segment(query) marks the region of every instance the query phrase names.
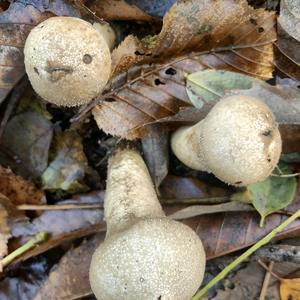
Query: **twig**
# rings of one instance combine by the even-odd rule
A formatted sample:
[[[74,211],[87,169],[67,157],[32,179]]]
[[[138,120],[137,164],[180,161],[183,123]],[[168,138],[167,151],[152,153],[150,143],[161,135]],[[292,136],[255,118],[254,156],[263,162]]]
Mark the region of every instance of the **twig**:
[[[296,173],[290,174],[276,174],[272,173],[271,176],[276,177],[281,177],[286,178],[295,177],[300,175],[300,172]]]
[[[74,204],[54,205],[36,205],[24,204],[22,205],[18,205],[17,208],[19,210],[60,210],[79,209],[98,209],[103,208],[103,205],[101,204]]]
[[[271,269],[265,264],[260,260],[258,260],[258,263],[267,271],[273,276],[277,279],[281,281],[284,280],[284,279],[279,276],[275,273],[274,273],[272,269]]]
[[[270,262],[268,268],[268,270],[266,270],[265,276],[262,287],[260,295],[259,300],[265,300],[265,299],[267,292],[271,275],[271,272],[273,268],[274,262]]]
[[[206,197],[200,198],[185,198],[179,199],[175,198],[161,199],[160,200],[162,204],[170,205],[181,204],[217,204],[229,202],[230,200],[228,196],[223,196],[225,197]]]
[[[23,245],[15,250],[11,253],[1,260],[1,264],[2,268],[6,267],[8,265],[17,257],[21,255],[37,245],[38,244],[46,240],[47,236],[47,234],[45,231],[41,231],[34,237],[28,241]]]
[[[226,267],[214,278],[203,288],[199,291],[196,294],[192,299],[193,300],[198,300],[207,293],[207,291],[225,277],[230,271],[247,258],[257,250],[266,244],[273,238],[275,237],[277,233],[281,231],[296,219],[300,217],[300,210],[298,210],[298,211],[273,230],[263,238],[260,240],[241,255],[230,264]]]

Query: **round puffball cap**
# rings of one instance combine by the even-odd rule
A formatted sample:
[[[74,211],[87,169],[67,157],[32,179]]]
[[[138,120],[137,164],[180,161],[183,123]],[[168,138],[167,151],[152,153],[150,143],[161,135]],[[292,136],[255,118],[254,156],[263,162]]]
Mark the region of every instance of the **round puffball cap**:
[[[144,299],[147,300],[157,299],[166,300],[190,300],[200,286],[203,278],[205,267],[205,253],[201,242],[195,232],[187,226],[183,224],[169,219],[165,217],[156,219],[142,219],[128,229],[113,235],[106,239],[97,249],[92,258],[90,269],[90,281],[91,287],[97,299],[106,300],[115,300],[119,299],[130,300]]]
[[[111,58],[109,48],[103,36],[89,23],[78,18],[70,17],[52,17],[37,25],[30,33],[27,38],[24,50],[26,71],[33,88],[43,99],[51,103],[61,106],[78,106],[89,102],[103,90],[109,78],[111,69]]]
[[[281,152],[281,137],[273,114],[269,107],[259,100],[252,97],[240,95],[235,95],[223,99],[214,106],[205,119],[202,129],[203,136],[202,147],[210,172],[223,181],[229,184],[239,186],[243,186],[262,181],[269,176],[279,160]]]

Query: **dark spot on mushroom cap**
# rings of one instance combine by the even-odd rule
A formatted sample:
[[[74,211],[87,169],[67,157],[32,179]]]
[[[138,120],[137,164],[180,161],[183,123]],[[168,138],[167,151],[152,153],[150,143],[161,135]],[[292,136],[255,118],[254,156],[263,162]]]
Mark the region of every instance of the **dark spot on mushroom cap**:
[[[83,62],[86,64],[90,64],[92,61],[92,56],[88,54],[85,54],[83,57]]]
[[[39,76],[39,72],[37,68],[35,66],[34,68],[34,72],[36,72]]]
[[[236,184],[239,185],[237,184],[242,184],[242,181],[236,181],[235,184]]]

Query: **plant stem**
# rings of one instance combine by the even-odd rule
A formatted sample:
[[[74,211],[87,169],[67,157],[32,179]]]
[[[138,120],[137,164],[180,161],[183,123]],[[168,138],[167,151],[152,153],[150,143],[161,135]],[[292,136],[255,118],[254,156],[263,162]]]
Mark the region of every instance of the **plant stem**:
[[[240,256],[227,266],[215,277],[203,288],[195,294],[192,300],[198,300],[207,293],[207,291],[211,288],[221,280],[234,268],[261,247],[268,243],[277,233],[281,231],[296,219],[300,217],[300,210],[299,210],[281,224],[264,237],[246,251]]]
[[[45,231],[41,231],[31,239],[25,243],[25,244],[18,248],[1,260],[1,264],[2,268],[3,268],[11,263],[14,259],[32,248],[38,244],[46,240],[47,237],[47,233]]]

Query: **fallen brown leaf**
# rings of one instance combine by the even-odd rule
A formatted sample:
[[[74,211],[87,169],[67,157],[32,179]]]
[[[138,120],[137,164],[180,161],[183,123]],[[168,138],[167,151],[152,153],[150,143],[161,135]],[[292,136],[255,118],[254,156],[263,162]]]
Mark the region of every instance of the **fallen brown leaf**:
[[[159,35],[139,41],[135,37],[129,36],[112,54],[114,71],[113,75],[120,74],[112,80],[111,86],[112,90],[103,95],[101,103],[92,110],[98,126],[107,133],[131,139],[142,137],[148,134],[148,126],[162,119],[175,115],[183,108],[191,105],[185,89],[185,75],[208,68],[224,69],[244,73],[265,79],[272,78],[273,43],[276,39],[276,33],[274,29],[275,14],[261,9],[256,10],[251,7],[243,0],[237,2],[232,0],[202,1],[191,0],[176,3],[165,16],[162,30]],[[135,66],[129,69],[133,64],[153,63],[149,65]],[[177,59],[173,57],[190,53]],[[127,70],[125,76],[119,73]]]
[[[41,204],[45,203],[46,199],[45,199],[43,191],[37,188],[33,183],[26,180],[21,177],[16,175],[9,169],[0,166],[0,192],[8,198],[9,198],[11,202],[15,205],[26,204]]]
[[[136,6],[128,3],[124,0],[94,0],[90,1],[82,0],[81,6],[86,3],[88,10],[85,10],[83,6],[80,10],[84,11],[88,14],[92,13],[96,15],[96,16],[108,21],[115,20],[121,20],[149,22],[157,21],[157,19],[151,16],[144,12]]]
[[[89,281],[89,267],[92,256],[98,245],[104,240],[104,234],[99,234],[92,238],[83,242],[81,245],[74,249],[69,250],[61,259],[57,266],[52,269],[47,280],[43,284],[34,298],[34,300],[41,300],[45,299],[50,300],[60,300],[79,299],[88,295],[92,294]]]
[[[8,213],[6,209],[6,207],[9,201],[4,195],[0,193],[0,258],[1,258],[7,254],[8,250],[7,244],[9,239],[11,236],[11,234],[8,222]],[[0,273],[2,270],[2,266],[0,266]]]
[[[75,15],[76,11],[62,0],[52,0],[48,5],[43,1],[22,1],[19,0],[15,1],[11,1],[9,8],[0,14],[0,103],[2,102],[11,90],[24,74],[25,73],[23,59],[24,61],[23,49],[26,38],[31,29],[39,23],[55,14],[56,15]]]

